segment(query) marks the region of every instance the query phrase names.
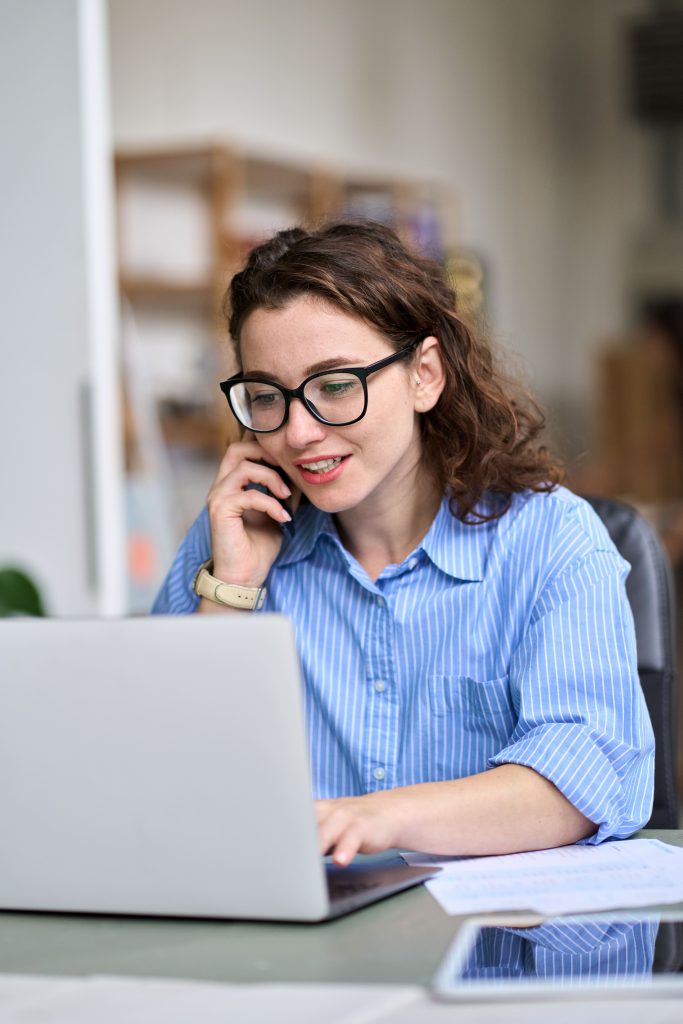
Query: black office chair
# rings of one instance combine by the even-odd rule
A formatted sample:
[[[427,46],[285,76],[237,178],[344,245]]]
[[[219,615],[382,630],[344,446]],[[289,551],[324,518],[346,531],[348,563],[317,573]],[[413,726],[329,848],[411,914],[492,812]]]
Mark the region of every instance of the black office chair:
[[[652,723],[656,741],[654,801],[651,817],[645,828],[678,829],[678,807],[676,777],[675,689],[674,590],[670,563],[655,531],[635,509],[619,501],[603,498],[587,498],[601,518],[618,550],[631,565],[626,587],[634,618],[635,625],[639,676]],[[683,970],[683,924],[663,921],[658,932],[654,957],[654,970],[677,971]]]
[[[670,563],[654,529],[633,507],[613,499],[588,497],[589,502],[601,518],[618,550],[632,567],[625,584],[635,623],[639,677],[651,719],[656,740],[654,802],[651,818],[645,828],[677,829],[679,821],[676,774],[674,607],[674,590]]]

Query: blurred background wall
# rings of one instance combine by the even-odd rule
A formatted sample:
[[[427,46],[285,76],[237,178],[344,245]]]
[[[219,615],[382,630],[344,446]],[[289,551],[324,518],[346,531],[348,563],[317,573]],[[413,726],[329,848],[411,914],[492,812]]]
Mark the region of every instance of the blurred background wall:
[[[118,347],[108,76],[106,7],[90,0],[13,0],[1,3],[0,60],[0,202],[1,206],[0,287],[2,294],[0,396],[0,571],[7,565],[27,571],[37,582],[49,611],[63,615],[116,614],[126,605],[126,591]]]
[[[54,614],[143,612],[151,599],[183,528],[200,507],[228,427],[227,410],[202,409],[231,363],[223,329],[215,322],[218,294],[227,269],[248,249],[250,231],[227,230],[215,191],[252,176],[263,193],[308,189],[319,213],[321,181],[342,212],[411,195],[406,225],[428,237],[449,268],[463,256],[483,277],[483,310],[497,342],[518,356],[521,371],[548,410],[552,441],[569,460],[577,488],[632,497],[650,508],[658,522],[681,524],[681,388],[663,398],[661,382],[644,392],[652,367],[636,360],[644,299],[678,290],[683,279],[681,118],[669,125],[634,116],[632,25],[683,7],[675,0],[334,0],[4,0],[0,57],[5,235],[2,281],[4,308],[1,398],[3,504],[0,513],[0,564],[19,563],[36,578]],[[181,282],[131,275],[125,261],[137,244],[147,244],[177,270],[194,243],[211,262],[222,245],[230,259]],[[657,341],[654,374],[683,382],[681,367]],[[664,450],[678,470],[667,477],[650,472]],[[176,242],[163,204],[168,198],[179,220]],[[415,228],[415,210],[438,223]],[[668,421],[649,429],[668,401]],[[212,211],[214,227],[195,218]],[[185,377],[191,396],[176,393]]]
[[[110,0],[114,138],[119,145],[201,141],[219,136],[294,157],[451,182],[457,199],[458,241],[481,252],[489,269],[489,315],[498,337],[523,356],[527,375],[552,413],[562,447],[572,455],[588,444],[591,350],[605,334],[622,330],[629,314],[625,275],[629,247],[638,228],[648,222],[653,206],[652,139],[629,115],[623,33],[624,21],[649,9],[643,0],[452,0],[290,0],[285,5],[273,0]]]

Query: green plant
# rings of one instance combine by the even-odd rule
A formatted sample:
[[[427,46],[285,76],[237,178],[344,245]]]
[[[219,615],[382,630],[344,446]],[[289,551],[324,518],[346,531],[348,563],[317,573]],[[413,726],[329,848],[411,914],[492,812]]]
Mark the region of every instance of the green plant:
[[[0,617],[20,615],[39,616],[45,616],[45,609],[39,592],[33,581],[21,570],[11,567],[0,569]]]

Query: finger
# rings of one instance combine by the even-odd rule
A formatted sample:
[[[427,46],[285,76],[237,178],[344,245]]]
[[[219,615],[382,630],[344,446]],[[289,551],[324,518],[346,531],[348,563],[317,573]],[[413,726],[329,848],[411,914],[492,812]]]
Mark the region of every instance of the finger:
[[[215,493],[234,493],[247,487],[251,484],[258,484],[267,487],[270,492],[283,498],[289,498],[292,492],[290,488],[276,471],[268,466],[244,459],[222,478],[214,483],[209,493],[211,495]]]
[[[324,856],[334,850],[340,838],[353,823],[353,817],[338,807],[333,806],[330,811],[318,824],[319,842],[321,852]]]
[[[231,476],[240,481],[240,486],[245,487],[252,483],[264,484],[272,493],[280,495],[285,498],[290,497],[292,492],[288,484],[277,470],[267,465],[244,460],[236,468]]]
[[[242,435],[241,445],[250,446],[244,449],[246,457],[250,459],[254,458],[258,461],[276,467],[277,463],[271,462],[261,445],[257,435],[253,431],[245,430]],[[293,515],[297,510],[302,499],[302,492],[287,475],[289,495],[283,494],[284,497],[292,496],[289,505]],[[280,480],[283,477],[275,470]],[[217,477],[217,483],[220,476],[220,468]],[[235,450],[235,444],[231,447]],[[228,463],[228,472],[230,464]]]
[[[256,463],[262,460],[263,455],[263,451],[257,441],[250,439],[231,443],[227,448],[219,464],[214,481],[214,485],[219,482],[233,470],[242,460],[249,459]]]
[[[240,490],[221,500],[220,494],[215,494],[209,498],[209,516],[212,521],[223,520],[242,519],[246,512],[251,511],[264,513],[277,523],[285,523],[290,521],[291,517],[276,498],[271,495],[254,490]]]
[[[362,845],[362,838],[361,831],[356,823],[346,829],[337,840],[333,850],[331,851],[333,863],[339,866],[345,866],[349,864],[360,850]]]
[[[268,459],[264,458],[265,465],[273,465],[278,476],[282,479],[281,474],[285,473],[289,491],[291,498],[289,502],[289,506],[293,514],[296,512],[300,504],[303,494],[301,490],[286,472],[283,467],[279,467]]]
[[[276,498],[258,491],[252,490],[240,492],[240,505],[243,511],[253,511],[265,513],[267,515],[277,523],[286,523],[291,521],[291,516],[288,511],[284,508]]]

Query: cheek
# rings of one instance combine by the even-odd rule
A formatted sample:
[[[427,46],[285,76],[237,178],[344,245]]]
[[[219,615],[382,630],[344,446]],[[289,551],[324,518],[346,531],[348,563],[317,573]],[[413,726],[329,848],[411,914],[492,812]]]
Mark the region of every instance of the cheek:
[[[265,455],[269,461],[278,461],[278,453],[281,446],[279,443],[277,433],[270,435],[257,435],[257,442],[262,449]]]
[[[360,425],[366,426],[366,437],[375,439],[378,443],[390,446],[402,444],[412,436],[416,426],[417,417],[413,406],[412,395],[406,390],[397,390],[382,402],[377,402],[369,408],[368,413]]]

